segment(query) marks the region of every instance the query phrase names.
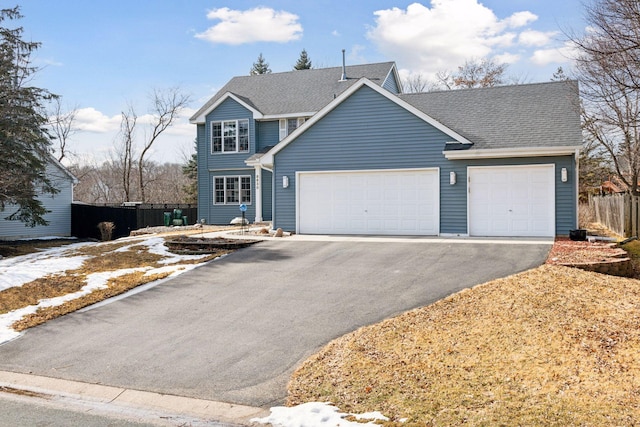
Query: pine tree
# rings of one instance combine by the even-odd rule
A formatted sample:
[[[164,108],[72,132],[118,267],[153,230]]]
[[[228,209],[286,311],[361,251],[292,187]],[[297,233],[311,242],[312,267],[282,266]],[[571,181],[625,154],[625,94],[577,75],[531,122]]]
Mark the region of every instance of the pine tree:
[[[14,9],[0,9],[0,151],[6,155],[0,156],[0,211],[4,211],[8,204],[18,208],[5,219],[22,221],[26,226],[47,225],[44,215],[48,212],[37,198],[37,194],[54,194],[58,192],[53,183],[46,173],[46,167],[50,158],[51,146],[51,139],[46,129],[48,121],[45,112],[45,103],[55,97],[45,89],[29,86],[33,75],[38,70],[31,65],[30,56],[41,44],[22,40],[23,27],[9,28],[2,26],[3,21],[23,18],[17,5]]]
[[[261,52],[257,60],[253,65],[250,71],[250,75],[266,74],[270,74],[272,71],[269,67],[269,65],[265,60]]]
[[[197,163],[197,138],[194,142],[196,146],[196,152],[191,155],[186,164],[182,166],[182,172],[184,176],[188,179],[188,184],[184,186],[183,190],[184,190],[187,196],[186,203],[197,203],[198,188],[197,181],[197,172],[198,168]]]
[[[300,56],[298,60],[294,66],[294,70],[302,70],[311,69],[312,67],[312,63],[308,56],[308,55],[305,49],[303,49],[300,54]]]

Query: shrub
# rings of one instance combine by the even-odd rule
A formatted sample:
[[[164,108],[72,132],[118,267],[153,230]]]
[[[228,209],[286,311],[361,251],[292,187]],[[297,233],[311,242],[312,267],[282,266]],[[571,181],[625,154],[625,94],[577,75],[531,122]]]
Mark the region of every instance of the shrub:
[[[100,222],[97,226],[100,232],[102,241],[108,241],[112,240],[113,232],[114,229],[116,228],[114,223],[112,222]]]

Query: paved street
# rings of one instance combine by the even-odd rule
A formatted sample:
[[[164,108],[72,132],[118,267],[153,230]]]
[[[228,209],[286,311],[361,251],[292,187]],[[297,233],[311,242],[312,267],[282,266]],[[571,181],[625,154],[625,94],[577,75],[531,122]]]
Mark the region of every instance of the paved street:
[[[282,403],[286,395],[286,384],[296,365],[333,339],[364,325],[371,324],[413,308],[426,305],[464,288],[531,268],[543,262],[550,247],[550,241],[537,244],[507,243],[461,243],[423,239],[395,241],[302,241],[291,238],[263,242],[220,259],[149,290],[89,311],[71,314],[30,330],[21,338],[0,346],[0,370],[35,374],[50,377],[261,407],[267,407]]]

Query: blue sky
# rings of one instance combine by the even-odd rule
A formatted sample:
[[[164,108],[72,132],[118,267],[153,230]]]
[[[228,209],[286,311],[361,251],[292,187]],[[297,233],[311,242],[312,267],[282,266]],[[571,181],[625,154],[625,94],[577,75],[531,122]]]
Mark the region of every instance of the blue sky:
[[[469,59],[487,56],[510,64],[507,73],[524,82],[548,81],[559,65],[570,71],[570,48],[566,45],[563,32],[584,30],[582,0],[433,0],[420,2],[371,0],[364,1],[326,0],[313,1],[287,0],[244,1],[192,0],[121,0],[99,1],[63,0],[26,0],[19,3],[24,18],[18,22],[24,29],[24,37],[43,44],[34,56],[34,64],[42,68],[33,83],[62,96],[64,105],[79,108],[77,125],[80,129],[69,143],[77,161],[98,161],[107,158],[117,138],[121,111],[132,103],[140,116],[146,112],[151,90],[178,86],[193,99],[177,126],[159,142],[151,156],[152,160],[182,162],[184,155],[192,151],[195,127],[188,124],[188,117],[234,75],[245,75],[261,52],[274,72],[291,70],[302,49],[306,49],[315,68],[341,65],[341,48],[346,50],[348,64],[395,61],[403,77],[416,73],[428,76],[440,70],[452,70]]]

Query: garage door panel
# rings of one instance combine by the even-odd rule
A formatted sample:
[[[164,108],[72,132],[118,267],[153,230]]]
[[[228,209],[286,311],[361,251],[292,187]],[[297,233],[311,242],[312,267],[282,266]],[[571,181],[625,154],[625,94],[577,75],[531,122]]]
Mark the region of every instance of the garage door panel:
[[[555,200],[554,169],[553,165],[525,165],[523,166],[493,167],[473,167],[468,169],[469,181],[469,231],[471,235],[486,236],[553,236],[555,232]]]
[[[439,171],[433,170],[344,172],[318,173],[299,173],[298,178],[298,228],[300,233],[365,234],[408,235],[437,235],[439,231]]]

